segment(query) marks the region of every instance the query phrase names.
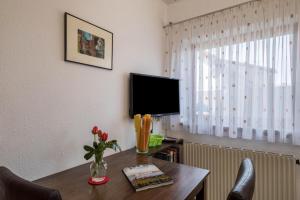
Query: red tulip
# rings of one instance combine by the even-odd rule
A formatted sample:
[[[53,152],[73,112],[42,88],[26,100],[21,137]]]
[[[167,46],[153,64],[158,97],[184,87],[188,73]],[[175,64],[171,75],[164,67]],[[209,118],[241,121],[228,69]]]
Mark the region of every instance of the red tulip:
[[[97,134],[99,129],[98,128],[97,126],[94,126],[92,130],[92,132],[95,136]]]
[[[108,138],[108,133],[104,132],[103,132],[101,136],[101,140],[104,141],[106,141]]]
[[[99,129],[97,133],[99,138],[101,138],[102,134],[102,131],[100,130]]]

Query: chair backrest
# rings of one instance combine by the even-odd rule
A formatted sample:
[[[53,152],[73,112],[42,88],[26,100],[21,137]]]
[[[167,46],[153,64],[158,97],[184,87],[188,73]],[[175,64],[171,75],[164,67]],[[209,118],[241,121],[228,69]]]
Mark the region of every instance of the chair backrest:
[[[242,161],[242,162],[239,169],[236,181],[234,186],[230,192],[227,198],[227,200],[251,200],[253,196],[255,185],[255,170],[252,162],[251,159],[247,158]]]
[[[62,200],[60,194],[57,190],[46,188],[25,180],[19,177],[14,174],[8,169],[0,166],[0,199],[3,200]]]

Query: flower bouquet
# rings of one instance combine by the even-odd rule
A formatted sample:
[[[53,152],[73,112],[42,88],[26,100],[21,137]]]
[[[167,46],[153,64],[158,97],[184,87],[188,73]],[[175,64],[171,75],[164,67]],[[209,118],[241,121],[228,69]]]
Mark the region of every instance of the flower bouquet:
[[[114,151],[121,150],[120,146],[118,145],[117,140],[113,140],[107,141],[108,137],[108,133],[106,132],[101,131],[96,125],[91,131],[94,136],[93,146],[85,145],[84,146],[84,150],[88,152],[83,157],[87,160],[94,156],[94,161],[91,163],[90,168],[90,172],[91,176],[89,180],[89,183],[95,184],[100,183],[104,183],[102,182],[109,179],[106,176],[107,167],[107,163],[103,160],[103,156],[104,152],[107,148],[113,149]]]

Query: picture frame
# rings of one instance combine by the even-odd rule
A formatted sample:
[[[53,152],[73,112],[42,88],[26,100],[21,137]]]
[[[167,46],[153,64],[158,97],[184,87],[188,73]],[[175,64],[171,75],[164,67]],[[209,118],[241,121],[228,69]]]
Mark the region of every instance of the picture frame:
[[[113,33],[109,31],[77,17],[69,13],[65,12],[64,16],[65,34],[64,38],[65,40],[65,45],[64,60],[70,62],[101,68],[109,70],[113,70]]]

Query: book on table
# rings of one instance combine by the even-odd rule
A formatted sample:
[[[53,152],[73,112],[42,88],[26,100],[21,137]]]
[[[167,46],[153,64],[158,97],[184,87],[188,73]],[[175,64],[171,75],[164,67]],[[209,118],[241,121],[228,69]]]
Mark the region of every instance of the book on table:
[[[156,166],[152,164],[146,164],[142,165],[138,165],[133,167],[127,167],[123,169],[124,174],[126,175],[132,186],[133,186],[136,191],[140,191],[157,187],[169,185],[173,183],[173,179],[165,174]]]

